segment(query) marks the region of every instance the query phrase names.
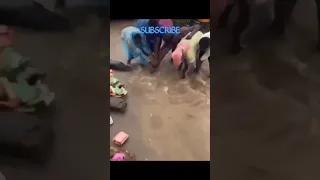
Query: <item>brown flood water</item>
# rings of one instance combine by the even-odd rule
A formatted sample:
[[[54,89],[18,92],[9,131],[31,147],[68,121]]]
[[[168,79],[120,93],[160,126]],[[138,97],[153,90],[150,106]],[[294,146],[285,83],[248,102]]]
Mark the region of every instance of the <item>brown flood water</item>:
[[[125,131],[130,135],[129,139],[124,148],[135,153],[138,160],[210,160],[210,82],[207,76],[208,70],[208,64],[204,62],[203,71],[199,77],[190,77],[189,80],[182,80],[178,77],[178,73],[169,62],[168,55],[163,61],[158,71],[154,74],[150,74],[147,69],[138,68],[133,72],[116,72],[115,76],[126,85],[128,92],[128,106],[125,114],[111,114],[114,120],[114,124],[110,127],[111,139],[120,131]],[[115,60],[120,60],[126,63],[126,56],[122,47],[120,35],[123,28],[134,24],[133,20],[128,22],[111,22],[110,37],[110,57]]]

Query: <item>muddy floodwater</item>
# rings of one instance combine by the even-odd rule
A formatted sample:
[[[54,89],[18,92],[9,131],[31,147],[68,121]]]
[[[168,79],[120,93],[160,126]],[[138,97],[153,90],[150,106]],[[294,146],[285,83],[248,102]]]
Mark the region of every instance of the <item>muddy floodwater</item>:
[[[135,153],[138,160],[210,160],[210,84],[208,76],[208,63],[204,63],[201,74],[197,77],[190,77],[189,79],[181,80],[173,66],[170,63],[167,55],[158,70],[155,74],[150,74],[148,70],[137,67],[135,71],[131,72],[116,72],[115,75],[125,85],[128,92],[128,104],[127,111],[123,114],[111,114],[115,123],[110,128],[110,138],[112,138],[120,131],[126,131],[130,136],[128,141],[124,146],[124,148]],[[123,50],[120,37],[122,29],[130,25],[134,25],[134,21],[120,22],[111,22],[110,37],[110,55],[111,59],[122,61],[126,63],[127,58]]]

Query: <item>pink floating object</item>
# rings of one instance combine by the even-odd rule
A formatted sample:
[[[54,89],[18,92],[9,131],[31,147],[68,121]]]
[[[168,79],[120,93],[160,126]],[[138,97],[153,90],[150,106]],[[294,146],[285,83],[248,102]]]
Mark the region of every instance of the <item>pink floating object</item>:
[[[112,157],[112,161],[123,161],[125,157],[125,154],[123,153],[117,153]]]
[[[117,146],[121,146],[125,143],[129,136],[128,134],[122,131],[118,133],[113,139],[114,144],[119,145]]]

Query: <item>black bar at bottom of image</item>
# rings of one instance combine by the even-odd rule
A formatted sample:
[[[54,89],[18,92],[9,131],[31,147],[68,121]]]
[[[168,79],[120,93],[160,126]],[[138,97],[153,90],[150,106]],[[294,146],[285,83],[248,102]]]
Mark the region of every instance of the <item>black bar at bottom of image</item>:
[[[120,179],[133,178],[135,177],[141,179],[141,178],[146,179],[163,177],[164,178],[201,178],[201,180],[210,180],[210,161],[126,161],[116,162],[112,161],[110,164],[110,175],[111,179],[115,179],[119,180]]]

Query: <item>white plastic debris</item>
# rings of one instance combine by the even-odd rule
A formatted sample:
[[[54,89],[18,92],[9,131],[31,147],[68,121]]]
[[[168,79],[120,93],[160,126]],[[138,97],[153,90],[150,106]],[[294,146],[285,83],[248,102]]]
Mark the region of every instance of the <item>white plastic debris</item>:
[[[110,125],[114,124],[113,123],[113,120],[111,116],[110,117]]]

